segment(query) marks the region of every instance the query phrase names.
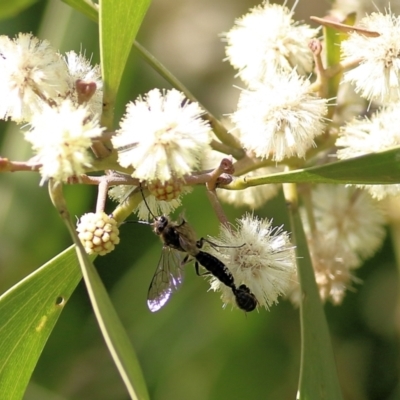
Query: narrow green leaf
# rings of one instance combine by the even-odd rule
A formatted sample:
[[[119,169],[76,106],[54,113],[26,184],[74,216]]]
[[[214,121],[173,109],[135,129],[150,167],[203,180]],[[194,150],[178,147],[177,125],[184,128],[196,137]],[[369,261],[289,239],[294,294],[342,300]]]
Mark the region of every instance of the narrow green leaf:
[[[97,272],[78,238],[73,226],[69,220],[69,229],[76,245],[76,249],[82,273],[88,292],[95,315],[108,348],[132,400],[148,400],[149,398],[146,385],[139,362],[126,332],[116,312],[105,288]]]
[[[271,183],[318,183],[341,184],[391,184],[400,183],[400,148],[395,148],[383,152],[370,154],[350,159],[319,166],[295,170],[288,172],[253,178],[243,176],[237,179],[225,188],[237,190],[248,187]]]
[[[50,197],[56,209],[63,220],[73,240],[82,274],[96,318],[108,348],[130,396],[133,400],[146,400],[149,398],[144,378],[139,363],[128,336],[114,308],[106,290],[93,264],[85,250],[81,241],[78,236],[75,225],[72,221],[63,193],[62,186],[50,179],[48,184]]]
[[[0,1],[0,19],[3,19],[10,18],[18,14],[38,1],[39,0],[4,0]]]
[[[122,1],[108,0],[100,0],[99,22],[100,36],[100,46],[101,64],[104,86],[104,93],[103,124],[111,129],[113,119],[113,112],[116,95],[118,90],[125,65],[134,40],[147,10],[151,0],[126,0]]]
[[[98,21],[98,5],[89,0],[61,0],[76,10],[82,13],[88,17],[88,18],[97,23]]]
[[[291,210],[290,217],[292,229],[293,240],[296,246],[296,252],[298,268],[298,274],[301,290],[300,316],[301,320],[301,362],[298,400],[341,400],[342,396],[337,374],[332,346],[327,323],[321,302],[308,249],[307,243],[302,224],[298,211]]]
[[[228,152],[225,154],[230,154],[239,159],[244,156],[244,152],[236,138],[229,133],[225,126],[196,98],[182,82],[145,48],[135,40],[134,46],[144,61],[145,61],[161,76],[175,88],[185,94],[188,99],[193,102],[197,102],[205,112],[203,118],[209,121],[212,128],[218,139],[223,143],[230,146]]]
[[[327,27],[323,29],[327,29],[327,37],[329,41],[329,46],[332,46],[329,51],[327,59],[328,65],[329,66],[339,63],[341,58],[341,54],[340,45],[342,41],[348,39],[348,33],[331,28]],[[357,16],[355,12],[352,12],[347,15],[344,20],[340,21],[343,24],[350,26],[354,26],[355,22],[356,22]]]
[[[229,134],[227,130],[224,126],[189,90],[185,85],[181,82],[159,61],[146,49],[136,41],[132,43],[141,57],[157,72],[176,89],[184,93],[187,98],[193,102],[198,102],[205,111],[204,118],[209,121],[217,137],[224,143],[230,146],[225,150],[226,154],[232,154],[235,158],[239,159],[243,157],[243,151],[233,136]],[[62,0],[84,14],[89,18],[97,22],[98,9],[88,0]],[[107,126],[111,127],[112,119],[112,112],[114,97],[115,93],[110,90],[110,94],[105,92],[105,104],[108,104],[104,111],[107,115],[103,117],[102,123]],[[120,69],[122,74],[124,65],[117,61],[117,65]],[[110,65],[109,71],[119,72],[119,70]],[[112,41],[110,41],[112,50],[114,47]],[[125,49],[128,55],[130,50]],[[110,82],[113,82],[110,77]],[[112,83],[109,84],[112,88]]]
[[[46,342],[65,305],[82,277],[74,248],[70,247],[14,286],[0,297],[0,391],[2,399],[13,400],[22,398],[33,371]]]
[[[326,58],[326,66],[328,67],[333,66],[339,63],[341,58],[341,42],[347,38],[348,34],[341,32],[336,29],[329,27],[325,26],[323,27],[324,35],[324,43]],[[338,90],[342,76],[342,73],[336,75],[329,80],[329,86],[328,91],[327,98],[334,98],[337,96]],[[356,14],[351,12],[342,23],[348,25],[354,25],[356,18]]]

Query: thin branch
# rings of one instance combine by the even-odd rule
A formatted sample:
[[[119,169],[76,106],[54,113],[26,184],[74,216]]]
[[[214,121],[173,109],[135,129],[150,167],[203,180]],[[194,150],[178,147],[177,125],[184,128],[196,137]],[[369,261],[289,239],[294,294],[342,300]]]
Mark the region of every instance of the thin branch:
[[[209,178],[207,182],[206,183],[208,190],[214,191],[217,186],[217,182],[219,177],[223,174],[233,174],[234,170],[233,163],[231,158],[223,158],[220,163],[218,167],[209,173]]]
[[[215,140],[212,140],[210,144],[211,148],[214,150],[227,155],[232,155],[235,159],[239,160],[243,158],[245,155],[244,149],[240,149],[234,148],[223,143],[219,142]]]
[[[209,176],[210,180],[206,183],[207,191],[207,195],[219,221],[230,230],[230,225],[228,220],[220,203],[216,193],[216,189],[218,180],[222,174],[230,174],[234,173],[234,169],[232,159],[228,158],[221,159],[220,165],[216,169],[211,172]]]
[[[322,98],[326,98],[328,91],[328,80],[325,69],[323,65],[321,54],[322,54],[322,44],[318,39],[314,39],[309,42],[309,47],[312,52],[315,64],[315,69],[317,77],[315,84],[314,82],[313,88],[318,87],[318,95]]]
[[[42,164],[31,160],[21,162],[19,161],[10,161],[9,159],[0,157],[0,172],[7,172],[28,171],[33,171],[37,172],[41,168]]]
[[[207,195],[210,202],[215,212],[218,219],[224,226],[230,230],[230,225],[225,213],[220,203],[215,190],[207,190]]]
[[[96,157],[102,159],[106,158],[111,154],[111,150],[107,148],[105,144],[103,142],[97,141],[91,145],[91,148]]]
[[[133,45],[145,61],[163,77],[174,87],[184,93],[189,100],[193,102],[197,102],[205,112],[203,118],[209,121],[214,132],[217,137],[222,143],[235,149],[238,153],[238,157],[245,155],[237,138],[229,133],[225,127],[211,112],[207,110],[189,90],[185,85],[184,85],[160,62],[146,49],[136,41],[133,44]]]
[[[96,204],[96,213],[100,213],[100,212],[104,211],[107,198],[107,196],[109,185],[107,179],[102,179],[104,180],[101,180],[98,186],[98,192]]]
[[[317,228],[315,219],[314,210],[312,199],[312,195],[311,186],[309,185],[305,185],[301,187],[301,195],[302,203],[305,209],[308,223],[310,227],[311,234],[314,239],[317,240]]]
[[[321,18],[313,16],[311,16],[310,19],[324,26],[326,26],[334,29],[344,33],[350,33],[355,32],[361,35],[363,35],[369,37],[379,37],[380,35],[379,33],[375,31],[371,31],[364,28],[361,28],[350,25],[340,23],[331,19]]]
[[[91,176],[84,174],[78,176],[74,176],[69,178],[67,184],[77,184],[100,185],[104,180],[107,184],[107,186],[128,185],[137,186],[141,182],[137,179],[125,174],[121,174],[116,171],[110,171],[107,175],[97,176]]]

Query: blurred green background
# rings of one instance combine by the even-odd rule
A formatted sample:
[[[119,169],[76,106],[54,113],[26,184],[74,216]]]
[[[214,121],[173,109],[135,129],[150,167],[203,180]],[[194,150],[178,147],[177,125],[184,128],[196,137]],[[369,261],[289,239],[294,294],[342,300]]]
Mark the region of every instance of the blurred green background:
[[[283,301],[269,311],[262,310],[247,315],[237,310],[222,309],[218,294],[207,292],[208,284],[196,276],[192,267],[187,267],[184,283],[165,308],[153,315],[147,308],[146,299],[148,287],[160,256],[161,244],[148,227],[134,224],[121,226],[122,240],[115,253],[96,259],[97,267],[137,351],[152,400],[294,399],[296,395],[300,354],[299,315],[289,302]],[[381,251],[357,272],[362,284],[355,285],[355,290],[347,294],[341,307],[325,305],[345,400],[400,400],[399,373],[399,321],[398,278],[389,238]],[[159,0],[153,2],[137,39],[166,65],[217,117],[235,110],[239,90],[232,85],[242,86],[227,62],[223,62],[224,46],[218,35],[230,29],[234,20],[258,3],[254,1],[208,0]],[[25,396],[26,400],[77,400],[128,399],[126,391],[109,355],[93,316],[84,286],[80,284],[63,313],[43,353]],[[45,187],[38,187],[40,179],[36,173],[0,174],[0,294],[71,244],[63,224],[52,207]],[[96,64],[99,60],[97,25],[58,1],[37,1],[20,14],[0,21],[0,34],[13,36],[19,32],[32,32],[62,51],[84,51]],[[155,87],[168,88],[167,84],[132,51],[121,87],[115,119],[120,119],[127,102]],[[217,233],[218,223],[207,200],[204,188],[197,189],[184,199],[185,214],[200,236]],[[0,155],[15,160],[24,160],[30,157],[30,149],[14,125],[0,121]],[[71,213],[78,216],[95,208],[96,188],[77,185],[64,188]],[[279,196],[258,213],[289,229],[283,197]],[[323,16],[329,3],[312,1],[300,1],[295,17],[307,21],[310,15]],[[231,222],[248,210],[225,207]]]

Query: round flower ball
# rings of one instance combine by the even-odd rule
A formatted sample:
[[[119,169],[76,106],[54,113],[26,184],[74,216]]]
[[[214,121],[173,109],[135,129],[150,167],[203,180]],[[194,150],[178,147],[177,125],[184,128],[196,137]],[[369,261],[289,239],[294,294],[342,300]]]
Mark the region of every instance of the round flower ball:
[[[119,231],[116,220],[111,216],[109,216],[103,212],[98,213],[85,213],[80,219],[77,225],[77,229],[78,235],[87,253],[90,254],[104,255],[114,250],[115,246],[120,242]]]

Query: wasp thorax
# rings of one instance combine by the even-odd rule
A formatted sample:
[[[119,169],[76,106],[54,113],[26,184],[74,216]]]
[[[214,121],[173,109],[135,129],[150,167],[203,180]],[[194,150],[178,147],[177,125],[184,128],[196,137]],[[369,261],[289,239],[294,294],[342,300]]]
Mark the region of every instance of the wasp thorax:
[[[104,255],[112,251],[119,242],[119,231],[116,220],[103,212],[98,213],[88,213],[83,215],[80,219],[77,225],[77,230],[79,238],[88,254],[95,254]]]
[[[170,201],[175,199],[179,197],[182,192],[183,186],[183,181],[176,179],[172,179],[162,183],[161,181],[153,181],[147,186],[150,193],[158,199],[156,200]]]

